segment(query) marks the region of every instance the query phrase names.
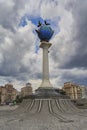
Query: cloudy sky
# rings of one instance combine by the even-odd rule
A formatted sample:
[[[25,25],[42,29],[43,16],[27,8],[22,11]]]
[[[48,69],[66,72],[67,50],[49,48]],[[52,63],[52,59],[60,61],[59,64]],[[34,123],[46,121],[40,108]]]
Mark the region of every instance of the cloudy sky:
[[[83,0],[28,0],[0,0],[0,85],[4,85],[6,83],[11,82],[18,90],[26,84],[24,83],[31,82],[34,89],[39,87],[41,82],[42,64],[42,50],[38,48],[40,43],[35,31],[37,27],[38,20],[42,20],[40,21],[46,20],[50,22],[51,23],[51,27],[54,29],[55,33],[50,42],[54,45],[50,48],[49,60],[50,68],[50,75],[51,83],[52,83],[54,87],[59,87],[63,86],[64,82],[70,81],[78,84],[87,86],[87,0],[81,1]]]

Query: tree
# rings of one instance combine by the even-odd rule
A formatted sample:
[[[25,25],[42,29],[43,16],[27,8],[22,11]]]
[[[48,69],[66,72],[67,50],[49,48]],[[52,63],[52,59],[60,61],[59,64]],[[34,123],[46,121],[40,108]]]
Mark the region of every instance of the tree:
[[[18,95],[16,96],[16,100],[14,100],[18,103],[21,103],[22,102],[22,98]]]

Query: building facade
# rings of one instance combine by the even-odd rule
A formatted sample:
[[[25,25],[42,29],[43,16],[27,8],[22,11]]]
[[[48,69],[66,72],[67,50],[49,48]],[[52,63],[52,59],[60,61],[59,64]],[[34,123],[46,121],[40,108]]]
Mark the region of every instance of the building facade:
[[[83,98],[82,97],[82,90],[81,86],[78,85],[70,82],[68,82],[64,83],[64,85],[63,89],[66,93],[66,95],[70,97],[70,99],[74,100],[79,99]]]
[[[27,83],[25,87],[21,88],[21,97],[24,97],[32,94],[32,90],[31,83]]]
[[[4,86],[0,86],[0,95],[1,103],[11,102],[16,99],[16,97],[18,93],[16,89],[12,87],[14,86],[11,84],[7,84]]]

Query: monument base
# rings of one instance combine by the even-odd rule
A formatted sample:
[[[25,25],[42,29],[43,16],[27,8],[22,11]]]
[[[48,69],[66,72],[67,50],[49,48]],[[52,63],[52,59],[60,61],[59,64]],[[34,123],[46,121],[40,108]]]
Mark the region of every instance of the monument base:
[[[45,97],[50,96],[59,96],[60,94],[56,92],[54,88],[50,87],[51,88],[47,87],[45,88],[39,87],[35,92],[36,95],[41,95]]]
[[[36,91],[35,89],[35,92],[34,97],[37,98],[42,98],[46,99],[47,98],[52,98],[50,99],[55,98],[62,98],[65,99],[63,98],[67,99],[68,97],[64,95],[59,94],[61,93],[56,92],[54,88],[52,87],[48,88],[50,87],[46,88],[48,87],[44,88],[39,87]]]

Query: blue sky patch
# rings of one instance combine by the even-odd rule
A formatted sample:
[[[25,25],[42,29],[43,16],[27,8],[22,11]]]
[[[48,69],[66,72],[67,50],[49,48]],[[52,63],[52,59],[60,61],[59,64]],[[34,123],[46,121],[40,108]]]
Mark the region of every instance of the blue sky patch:
[[[42,19],[44,18],[38,17],[28,16],[26,13],[21,19],[19,25],[20,26],[24,27],[25,26],[27,25],[27,20],[32,22],[33,24],[37,26],[38,25],[38,21],[41,21],[39,22],[44,23],[44,20],[45,20],[49,23],[50,23],[53,28],[55,28],[60,20],[61,18],[60,17],[56,17],[53,19]]]
[[[55,29],[53,37],[54,37],[56,33],[57,34],[60,30],[60,28],[58,26],[58,22],[59,22],[61,18],[60,17],[56,17],[52,19],[44,19],[40,17],[30,16],[26,14],[21,18],[19,25],[19,27],[25,27],[27,25],[27,21],[31,21],[36,27],[38,25],[38,21],[39,21],[43,24],[44,24],[44,20],[46,20],[48,24],[49,23],[50,23],[53,29],[54,31]],[[35,53],[38,53],[39,47],[39,42],[40,41],[36,40],[35,45]],[[36,34],[35,30],[33,30],[33,34],[34,32]],[[56,27],[57,27],[57,28],[56,29]]]

